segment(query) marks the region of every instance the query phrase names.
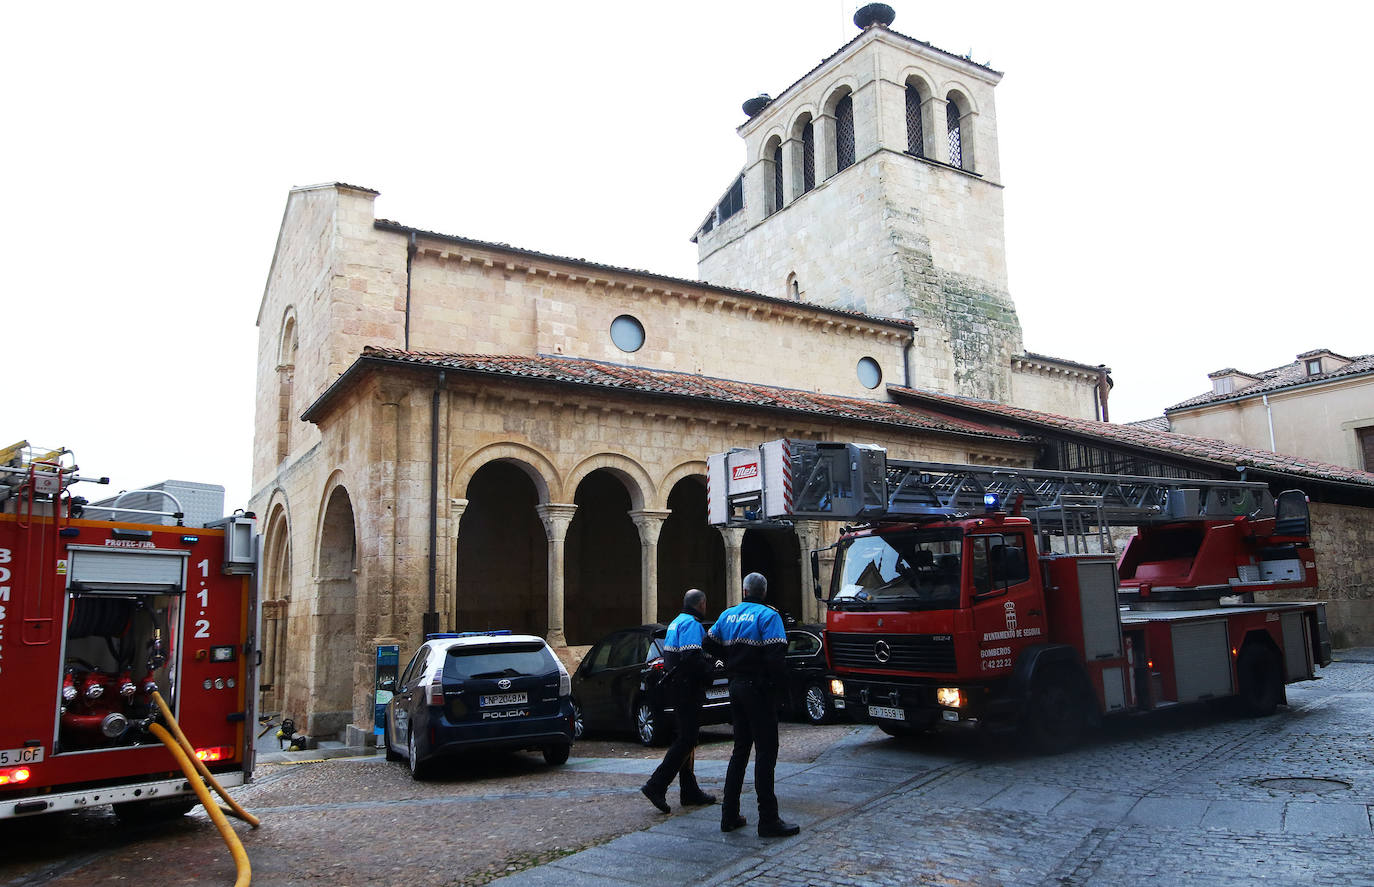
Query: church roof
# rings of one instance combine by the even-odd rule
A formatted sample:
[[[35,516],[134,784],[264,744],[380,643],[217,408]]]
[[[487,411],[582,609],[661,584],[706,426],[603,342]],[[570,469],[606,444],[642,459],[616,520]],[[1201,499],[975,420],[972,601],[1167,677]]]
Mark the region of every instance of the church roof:
[[[1206,392],[1166,408],[1165,413],[1212,403],[1236,400],[1297,386],[1360,375],[1374,373],[1374,353],[1345,359],[1352,361],[1332,371],[1313,375],[1307,375],[1305,363],[1306,358],[1333,352],[1318,350],[1299,355],[1297,360],[1256,374],[1245,374],[1260,381],[1227,393]],[[1231,368],[1208,375],[1216,376],[1242,372]]]
[[[902,400],[959,411],[994,421],[1005,422],[1033,434],[1035,429],[1053,430],[1096,440],[1107,445],[1129,447],[1204,464],[1214,470],[1242,469],[1362,488],[1362,492],[1374,492],[1374,473],[1286,454],[1252,449],[1221,440],[1152,429],[1144,424],[1125,425],[1040,412],[1016,406],[926,390],[890,385],[887,389]]]
[[[872,315],[856,311],[764,295],[753,291],[733,288],[697,280],[669,276],[644,270],[612,265],[521,248],[504,243],[493,242],[413,228],[388,219],[377,219],[373,225],[378,229],[426,237],[448,242],[524,256],[529,258],[568,264],[601,271],[630,275],[673,285],[732,295],[775,305],[830,315],[857,319],[874,324],[912,330],[917,328],[913,322],[905,319]]]
[[[1018,431],[991,423],[965,419],[906,404],[768,386],[741,381],[560,356],[482,355],[408,351],[368,346],[350,368],[306,410],[301,419],[313,422],[327,405],[368,364],[412,365],[478,375],[511,377],[573,386],[620,391],[640,396],[663,397],[770,410],[939,433],[965,435],[1021,442],[1030,438]]]

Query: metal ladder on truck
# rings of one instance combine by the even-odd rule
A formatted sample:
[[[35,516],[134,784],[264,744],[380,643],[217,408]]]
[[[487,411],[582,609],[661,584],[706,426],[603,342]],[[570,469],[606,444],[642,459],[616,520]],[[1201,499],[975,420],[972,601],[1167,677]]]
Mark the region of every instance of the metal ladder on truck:
[[[753,527],[762,519],[844,520],[851,523],[958,516],[1008,509],[1035,517],[1038,532],[1073,537],[1075,546],[1085,545],[1087,538],[1095,535],[1104,552],[1113,548],[1108,528],[1166,521],[1274,517],[1275,500],[1266,483],[1140,476],[913,461],[889,459],[883,449],[869,445],[793,440],[782,440],[713,457],[724,460],[711,479],[719,477],[725,502],[726,523]],[[748,466],[753,458],[759,470],[729,470],[732,465]],[[737,475],[750,479],[743,483],[731,479]]]

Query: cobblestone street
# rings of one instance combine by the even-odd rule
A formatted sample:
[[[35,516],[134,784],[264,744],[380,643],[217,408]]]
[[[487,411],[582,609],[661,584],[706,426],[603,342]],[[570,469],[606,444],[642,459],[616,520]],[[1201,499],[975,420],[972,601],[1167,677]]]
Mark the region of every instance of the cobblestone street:
[[[1374,885],[1374,650],[1351,650],[1322,672],[1322,680],[1288,687],[1290,705],[1268,719],[1245,720],[1201,706],[1115,723],[1079,750],[1046,759],[1012,751],[1014,737],[984,742],[956,733],[899,742],[867,727],[785,725],[778,788],[784,814],[804,826],[797,838],[768,841],[754,835],[753,795],[744,798],[751,827],[726,835],[718,831],[719,806],[680,812],[656,815],[636,790],[661,753],[607,737],[579,744],[567,766],[549,769],[534,755],[498,755],[453,767],[431,782],[413,783],[403,767],[375,756],[310,762],[313,753],[297,753],[293,763],[263,763],[256,783],[235,792],[264,822],[257,832],[236,823],[253,864],[256,885],[468,885],[492,882],[505,885],[836,885],[936,884],[985,885],[1253,884]],[[144,878],[169,887],[232,883],[233,869],[228,853],[202,811],[160,828],[118,827],[106,808],[0,824],[0,887],[126,884]],[[708,789],[719,792],[729,745],[729,729],[709,729],[696,766]]]

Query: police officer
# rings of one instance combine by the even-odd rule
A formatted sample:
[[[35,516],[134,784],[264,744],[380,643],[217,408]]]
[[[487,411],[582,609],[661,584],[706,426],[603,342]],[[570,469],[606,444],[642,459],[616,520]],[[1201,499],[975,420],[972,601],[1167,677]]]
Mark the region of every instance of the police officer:
[[[681,804],[686,805],[708,805],[716,803],[716,797],[701,790],[694,774],[694,750],[697,743],[702,705],[705,700],[705,685],[714,660],[703,651],[705,632],[700,621],[705,614],[706,600],[703,591],[692,589],[685,593],[682,611],[669,626],[665,639],[664,653],[665,679],[668,703],[673,705],[677,729],[675,738],[662,760],[641,791],[660,812],[669,813],[671,809],[666,800],[666,792],[675,774],[678,778]]]
[[[786,634],[779,612],[763,603],[767,593],[767,579],[759,573],[751,573],[743,579],[743,602],[723,612],[710,630],[709,637],[723,648],[729,677],[734,744],[727,771],[720,830],[727,833],[747,824],[740,812],[740,797],[751,748],[755,751],[755,785],[759,813],[758,834],[763,837],[783,837],[798,834],[799,827],[781,819],[774,787],[774,773],[779,747],[777,710],[779,693],[785,685]]]

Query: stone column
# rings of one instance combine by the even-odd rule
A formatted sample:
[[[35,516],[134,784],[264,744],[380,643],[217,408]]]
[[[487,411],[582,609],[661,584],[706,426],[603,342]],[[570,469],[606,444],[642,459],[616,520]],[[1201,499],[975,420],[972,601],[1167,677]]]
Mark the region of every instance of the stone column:
[[[813,120],[815,179],[817,186],[835,174],[837,170],[836,131],[836,120],[831,114],[823,114]]]
[[[438,586],[440,599],[436,606],[439,610],[442,630],[456,630],[456,618],[457,602],[456,553],[461,521],[470,499],[449,498],[449,514],[445,534],[439,538],[446,541],[447,550],[444,557],[439,559],[440,565],[444,567],[444,573],[439,577]]]
[[[628,512],[639,532],[641,547],[641,619],[644,624],[656,622],[658,613],[657,542],[663,523],[671,513],[671,511],[637,510]]]
[[[727,608],[742,602],[742,557],[741,550],[745,529],[738,527],[719,527],[725,545],[726,601]]]
[[[950,163],[950,153],[948,141],[948,125],[946,117],[946,101],[933,97],[923,103],[922,112],[923,133],[927,158],[946,164]]]
[[[804,148],[802,140],[798,138],[789,138],[783,142],[783,165],[784,206],[789,205],[800,196],[804,181]]]
[[[577,508],[575,504],[548,503],[536,506],[536,510],[545,526],[548,545],[548,624],[546,640],[553,647],[567,647],[564,623],[565,604],[564,599],[565,580],[564,573],[564,545],[568,528]]]

